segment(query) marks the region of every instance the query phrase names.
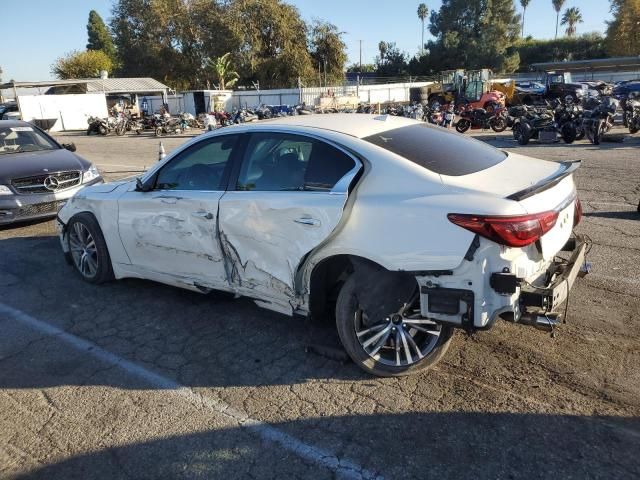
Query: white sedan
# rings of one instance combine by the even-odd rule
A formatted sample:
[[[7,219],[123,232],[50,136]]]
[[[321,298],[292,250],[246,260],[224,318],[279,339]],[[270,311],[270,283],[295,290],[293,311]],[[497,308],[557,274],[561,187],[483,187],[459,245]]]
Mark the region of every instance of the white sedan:
[[[554,163],[503,152],[481,142],[428,124],[398,117],[349,114],[290,117],[222,129],[197,137],[182,146],[137,180],[103,184],[82,189],[59,212],[58,223],[62,247],[69,261],[86,281],[97,283],[129,277],[144,278],[204,293],[218,289],[254,299],[257,305],[289,315],[335,316],[339,336],[350,357],[366,371],[383,376],[405,375],[432,366],[444,355],[455,327],[471,331],[490,328],[498,318],[551,331],[558,322],[558,310],[582,269],[586,245],[583,238],[572,233],[582,214],[572,175],[579,163]]]

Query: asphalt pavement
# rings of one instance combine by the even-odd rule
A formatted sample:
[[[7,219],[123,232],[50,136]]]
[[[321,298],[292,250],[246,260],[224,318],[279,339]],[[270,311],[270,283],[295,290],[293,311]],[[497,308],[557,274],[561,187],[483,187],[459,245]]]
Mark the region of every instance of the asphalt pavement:
[[[579,229],[594,241],[588,259],[594,269],[571,290],[567,322],[552,337],[544,332],[501,322],[490,331],[469,335],[458,331],[444,361],[431,371],[410,377],[387,380],[368,376],[340,355],[337,336],[331,324],[286,317],[256,307],[251,301],[220,294],[202,295],[140,280],[125,280],[98,286],[87,284],[64,261],[52,221],[0,230],[0,477],[56,479],[331,478],[573,478],[632,479],[640,476],[640,215],[636,210],[640,196],[640,135],[596,146],[586,143],[518,146],[507,133],[478,132],[474,136],[501,148],[554,161],[583,160],[576,179],[585,214]],[[93,137],[62,135],[60,140],[76,142],[79,154],[96,163],[109,179],[120,178],[143,170],[156,161],[159,139],[151,136]],[[191,137],[182,135],[161,139],[167,152]]]

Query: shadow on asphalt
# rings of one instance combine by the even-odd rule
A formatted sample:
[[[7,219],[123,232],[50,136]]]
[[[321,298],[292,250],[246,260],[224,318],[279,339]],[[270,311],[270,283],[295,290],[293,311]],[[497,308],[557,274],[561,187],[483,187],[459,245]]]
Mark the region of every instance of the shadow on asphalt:
[[[37,319],[55,326],[187,386],[230,386],[298,384],[312,378],[324,378],[352,380],[366,378],[365,374],[349,361],[342,348],[333,322],[327,319],[311,319],[285,316],[258,307],[248,298],[235,299],[227,293],[217,292],[205,295],[144,280],[126,279],[99,285],[88,284],[65,262],[57,237],[52,236],[0,239],[0,252],[10,252],[0,256],[0,301]],[[37,388],[55,386],[55,375],[49,375],[36,365],[17,365],[13,373],[5,361],[5,372],[0,377],[0,388]],[[66,371],[65,381],[78,382],[76,360],[49,363],[43,369],[58,373]],[[33,353],[38,354],[38,345],[33,345]],[[142,383],[131,388],[144,388]]]
[[[640,427],[640,420],[633,418],[530,414],[452,413],[416,413],[323,417],[272,425],[303,440],[330,451],[337,451],[369,471],[376,472],[388,479],[417,478],[495,479],[536,478],[637,478],[640,473],[636,433]],[[288,478],[288,463],[284,461],[264,465],[264,449],[268,445],[246,441],[247,429],[234,428],[204,432],[109,448],[45,466],[22,477],[38,479],[135,479],[224,478]],[[305,478],[334,478],[318,469],[306,473]]]
[[[598,211],[586,212],[582,214],[586,217],[594,217],[615,219],[630,220],[640,220],[640,212],[636,211],[630,211],[627,210],[623,211]]]

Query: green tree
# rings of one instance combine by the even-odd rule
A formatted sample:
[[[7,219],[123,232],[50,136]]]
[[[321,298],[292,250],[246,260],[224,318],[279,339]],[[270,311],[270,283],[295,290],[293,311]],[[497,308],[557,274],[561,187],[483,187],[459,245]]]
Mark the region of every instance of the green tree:
[[[519,57],[515,47],[520,35],[520,17],[516,14],[513,0],[443,0],[439,10],[431,14],[429,30],[437,40],[428,42],[429,60],[435,70],[464,67],[473,69],[480,68],[489,68],[499,72],[513,72],[519,67]]]
[[[51,66],[51,73],[60,79],[77,79],[98,77],[101,70],[104,70],[110,73],[113,65],[111,60],[102,50],[87,50],[85,51],[75,51],[57,59],[55,63]]]
[[[520,0],[520,3],[523,9],[522,18],[522,37],[524,38],[525,17],[526,11],[527,8],[531,0]]]
[[[517,46],[517,50],[520,58],[520,67],[519,71],[525,72],[530,70],[530,66],[534,63],[569,60],[586,60],[607,57],[606,43],[604,37],[598,32],[594,32],[572,37],[563,37],[556,39],[544,40],[528,38],[520,41]]]
[[[321,65],[323,70],[326,65],[327,81],[338,83],[344,79],[344,70],[347,59],[346,46],[342,38],[344,32],[340,32],[336,26],[330,23],[315,19],[310,27],[309,40],[309,49],[314,65]]]
[[[417,13],[418,17],[421,21],[422,28],[421,29],[421,38],[420,51],[421,55],[424,55],[424,38],[425,24],[425,20],[428,15],[428,8],[426,4],[422,3],[418,6]]]
[[[215,59],[210,59],[208,62],[209,69],[213,71],[219,84],[219,90],[225,90],[233,86],[239,80],[239,75],[233,68],[231,61],[231,53],[227,51],[227,53]]]
[[[565,0],[552,0],[552,3],[553,7],[556,12],[556,24],[555,37],[557,40],[558,32],[559,20],[560,10],[561,12],[563,5],[564,7]]]
[[[316,78],[307,44],[308,27],[301,17],[297,8],[280,0],[228,0],[229,24],[234,36],[239,39],[237,50],[239,73],[244,81],[259,81],[261,88],[278,88],[295,86],[299,77],[309,80]]]
[[[103,51],[112,61],[115,60],[116,54],[112,37],[107,27],[100,16],[95,10],[90,10],[87,26],[88,42],[86,46],[87,50]]]
[[[228,9],[222,1],[210,0],[115,0],[110,24],[119,58],[119,74],[123,76],[152,76],[175,88],[204,88],[210,75],[207,69],[207,59],[222,56],[225,52],[237,50],[240,42],[231,29]]]
[[[372,73],[376,71],[376,65],[374,64],[362,64],[362,69],[359,63],[355,63],[350,65],[349,65],[346,70],[349,73]]]
[[[611,11],[613,15],[613,20],[608,24],[606,40],[608,53],[613,56],[633,56],[640,55],[640,22],[640,0],[611,0]]]
[[[583,23],[583,19],[579,8],[575,7],[571,7],[565,11],[562,18],[561,25],[567,25],[566,32],[567,37],[574,37],[576,33],[576,25],[579,23]]]
[[[376,73],[383,75],[401,75],[407,72],[407,55],[398,48],[394,42],[387,42],[381,41],[379,44],[379,55],[376,59]]]

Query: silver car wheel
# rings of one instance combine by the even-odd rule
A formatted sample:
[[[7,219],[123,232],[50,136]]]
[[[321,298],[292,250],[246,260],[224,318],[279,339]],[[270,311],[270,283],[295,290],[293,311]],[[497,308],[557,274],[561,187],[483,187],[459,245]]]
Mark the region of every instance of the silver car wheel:
[[[81,222],[77,222],[72,225],[69,235],[69,246],[71,255],[76,269],[86,278],[94,278],[98,269],[98,258],[95,240],[85,225]]]
[[[421,360],[430,353],[436,347],[442,326],[434,321],[426,319],[421,316],[419,307],[414,309],[417,302],[417,298],[397,312],[389,315],[381,322],[371,325],[365,312],[359,307],[356,311],[354,317],[354,324],[356,335],[361,346],[368,355],[379,363],[395,367],[411,365]]]

